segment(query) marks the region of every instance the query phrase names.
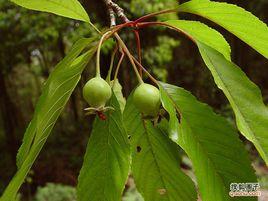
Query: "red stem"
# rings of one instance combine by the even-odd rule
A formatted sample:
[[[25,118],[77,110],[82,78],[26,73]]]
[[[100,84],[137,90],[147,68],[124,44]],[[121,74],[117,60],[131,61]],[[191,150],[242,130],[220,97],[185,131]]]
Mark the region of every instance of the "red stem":
[[[126,22],[122,24],[117,25],[113,27],[112,26],[112,30],[115,30],[112,32],[116,32],[122,29],[122,28],[129,27],[134,27],[135,25],[136,24],[132,21],[128,21],[130,22]]]
[[[135,24],[139,22],[141,22],[149,18],[155,17],[155,16],[168,13],[177,12],[177,9],[167,9],[169,10],[165,10],[157,12],[151,13],[141,17],[134,21]]]
[[[164,26],[172,29],[182,33],[188,37],[191,40],[195,43],[196,43],[193,37],[186,32],[181,29],[178,28],[168,24],[164,22],[140,22],[140,23],[135,21],[131,21],[129,22],[115,26],[112,31],[114,33],[120,30],[125,27],[130,27],[143,28],[151,26]]]
[[[142,60],[141,49],[141,45],[139,31],[138,30],[134,30],[136,40],[137,48],[138,57],[140,64]],[[141,69],[140,67],[139,72],[142,77],[142,68]]]
[[[178,28],[168,24],[164,22],[141,22],[143,23],[138,23],[135,25],[139,28],[142,28],[150,26],[164,26],[175,30],[184,34],[185,35],[191,40],[195,43],[196,43],[193,37],[186,32],[181,29]]]
[[[165,10],[157,12],[151,13],[147,15],[143,16],[139,18],[134,21],[125,20],[125,23],[112,27],[117,31],[125,27],[136,27],[139,22],[142,22],[147,19],[155,16],[168,13],[177,12],[177,9],[167,9],[169,10]]]

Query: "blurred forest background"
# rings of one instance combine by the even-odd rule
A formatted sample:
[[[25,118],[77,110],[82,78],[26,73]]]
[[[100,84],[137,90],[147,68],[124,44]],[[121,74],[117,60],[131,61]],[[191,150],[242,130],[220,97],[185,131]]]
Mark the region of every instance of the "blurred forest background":
[[[89,26],[83,23],[49,14],[30,11],[19,7],[6,0],[0,0],[0,196],[16,170],[15,159],[24,132],[33,115],[35,105],[41,92],[43,83],[48,77],[53,68],[65,55],[76,40],[81,37],[89,37],[96,34]],[[94,73],[94,60],[86,69],[79,83],[39,157],[21,190],[22,200],[51,201],[68,201],[75,200],[75,191],[73,187],[77,182],[77,177],[83,161],[83,157],[90,132],[90,127],[93,117],[84,117],[83,108],[87,107],[81,96],[82,87],[85,83]],[[216,111],[222,114],[233,123],[233,114],[226,99],[213,82],[212,77],[200,58],[197,48],[191,42],[181,35],[161,28],[150,28],[140,30],[142,46],[143,64],[157,77],[162,80],[188,89],[201,100],[214,107]],[[268,61],[248,46],[224,30],[216,26],[225,36],[232,48],[232,57],[234,62],[243,68],[244,72],[261,88],[266,104],[268,103]],[[148,13],[171,7],[178,0],[118,0],[117,2],[124,8],[129,18],[133,19]],[[99,0],[80,0],[88,12],[92,20],[99,27],[109,26],[109,21],[105,12],[104,4]],[[234,3],[250,11],[268,24],[268,0],[228,0],[229,3]],[[268,170],[252,146],[241,137],[250,154],[251,159],[258,175],[262,188],[268,189]],[[120,81],[123,86],[125,96],[136,86],[136,79],[126,59],[120,72]],[[109,41],[103,47],[102,61],[103,75],[105,75],[109,65],[113,42]],[[125,30],[120,33],[133,52],[135,52],[135,39],[131,31]],[[129,184],[130,188],[125,194],[124,201],[142,200],[135,195],[130,179]],[[159,20],[174,19],[178,18],[178,14],[169,14],[158,18]],[[188,160],[183,160],[182,168],[191,172],[191,165]],[[191,15],[180,15],[184,19],[203,20]],[[216,25],[209,23],[212,27]]]

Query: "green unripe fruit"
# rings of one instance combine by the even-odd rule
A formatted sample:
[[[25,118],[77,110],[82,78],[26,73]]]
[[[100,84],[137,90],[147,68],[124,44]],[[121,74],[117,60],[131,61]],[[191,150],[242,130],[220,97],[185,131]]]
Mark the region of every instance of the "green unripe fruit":
[[[107,101],[111,98],[112,92],[110,85],[103,79],[99,77],[95,77],[95,78],[90,79],[86,84],[83,89],[83,96],[90,106],[93,107],[97,108],[104,107]]]
[[[139,85],[134,92],[133,96],[133,100],[134,104],[140,112],[146,115],[146,116],[150,116],[154,117],[158,114],[160,107],[161,103],[160,98],[160,93],[158,89],[154,86],[149,84],[144,83],[140,85]]]

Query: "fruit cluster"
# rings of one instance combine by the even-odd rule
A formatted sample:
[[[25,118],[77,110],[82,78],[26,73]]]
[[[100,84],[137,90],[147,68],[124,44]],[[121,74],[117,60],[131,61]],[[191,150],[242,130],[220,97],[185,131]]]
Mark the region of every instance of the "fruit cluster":
[[[110,31],[109,31],[102,35],[98,46],[96,58],[96,76],[87,82],[83,89],[83,96],[90,106],[90,108],[86,108],[88,114],[97,114],[101,117],[103,117],[103,112],[114,108],[105,105],[112,96],[112,89],[114,85],[111,81],[111,74],[113,67],[114,59],[115,55],[118,50],[121,52],[121,57],[118,63],[117,67],[115,71],[114,80],[116,80],[120,66],[125,55],[127,55],[132,65],[137,77],[139,84],[135,90],[133,94],[133,103],[142,114],[146,117],[154,118],[158,116],[161,104],[160,98],[160,94],[159,89],[152,85],[143,82],[141,70],[145,70],[151,78],[149,73],[145,69],[131,54],[123,41],[118,34],[113,34],[117,40],[117,45],[113,52],[111,60],[111,64],[108,72],[107,81],[101,78],[100,67],[100,55],[102,43],[113,35]],[[140,68],[140,72],[137,70],[136,63]],[[152,79],[156,84],[158,82],[152,78]]]
[[[140,112],[146,116],[152,117],[156,117],[158,115],[161,103],[159,90],[155,86],[145,83],[141,83],[135,90],[133,94],[133,102],[134,104]],[[84,98],[88,103],[91,107],[96,109],[96,111],[101,111],[104,109],[107,102],[111,97],[112,93],[112,91],[111,87],[105,80],[100,77],[96,77],[91,79],[86,83],[86,84],[83,89],[83,96]]]

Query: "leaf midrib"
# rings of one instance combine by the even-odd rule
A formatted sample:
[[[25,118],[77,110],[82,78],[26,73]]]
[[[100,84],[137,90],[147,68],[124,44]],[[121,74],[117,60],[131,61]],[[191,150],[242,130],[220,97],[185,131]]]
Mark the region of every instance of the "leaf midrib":
[[[224,29],[228,31],[236,36],[241,36],[241,31],[240,33],[236,32],[235,33],[232,29],[231,30],[229,25],[228,27],[221,23],[221,21],[217,21],[212,18],[209,16],[205,16],[205,15],[200,13],[199,11],[195,12],[188,10],[187,5],[185,10],[185,8],[182,8],[181,10],[180,6],[178,10],[182,12],[195,14],[195,15],[208,19],[213,22],[219,25],[224,28]],[[243,38],[245,39],[242,39],[244,42],[260,53],[265,57],[267,58],[266,54],[262,52],[264,51],[263,48],[260,47],[255,45],[256,44],[250,44],[247,37],[251,37],[251,35],[246,35],[248,36]],[[223,4],[225,3],[223,2],[215,2],[213,3]],[[247,15],[249,12],[243,9],[243,11],[247,12]],[[229,5],[233,5],[234,4],[230,4],[226,3],[225,4]],[[259,20],[258,23],[263,21]],[[187,2],[183,4],[187,4],[189,2]],[[238,6],[237,6],[237,8],[242,8]],[[255,19],[251,19],[255,21],[257,20]],[[263,37],[263,35],[259,36],[262,37]],[[241,15],[239,16],[243,16],[245,15]],[[257,29],[256,29],[257,31],[259,30]],[[237,15],[239,15],[238,13]],[[232,26],[234,26],[233,24]]]
[[[251,135],[253,138],[252,140],[257,147],[262,153],[265,157],[266,158],[268,158],[268,157],[265,152],[262,148],[262,147],[258,140],[257,136],[255,136],[253,131],[252,130],[252,129],[248,123],[240,109],[237,106],[232,95],[229,91],[224,82],[222,79],[220,72],[219,74],[216,68],[214,67],[214,70],[217,74],[221,83],[223,88],[224,88],[226,93],[228,94],[230,98],[233,103],[233,108],[234,106],[236,110],[239,114],[239,115],[243,121],[244,125],[247,130]],[[207,57],[209,61],[213,66],[215,66],[213,62],[210,58],[206,52],[207,51],[203,51],[203,52]]]
[[[150,141],[149,132],[147,130],[146,126],[146,122],[143,120],[142,119],[143,123],[143,126],[145,130],[146,135],[145,135],[146,137],[151,150],[151,152],[153,156],[156,166],[156,167],[158,170],[160,177],[161,180],[163,184],[163,186],[165,189],[166,191],[167,189],[166,184],[163,177],[161,169],[157,161],[156,154],[154,151],[151,140]],[[167,191],[167,197],[169,201],[170,199],[169,194]]]
[[[59,89],[67,83],[68,84],[75,78],[79,78],[81,73],[82,72],[78,72],[78,73],[74,75],[67,79],[58,86],[57,87],[50,96],[50,98],[49,102],[52,99]],[[70,88],[72,89],[66,91],[65,93],[58,97],[58,99],[51,105],[50,109],[46,111],[43,117],[43,119],[41,119],[39,124],[37,125],[42,125],[47,118],[46,117],[50,112],[53,107],[58,103],[60,99],[70,92],[73,88]]]
[[[51,0],[46,0],[53,3],[57,5],[61,5],[59,6],[66,8],[64,9],[68,9],[72,11],[74,11],[72,12],[79,16],[83,19],[87,21],[90,20],[86,18],[85,19],[83,15],[80,15],[80,13],[70,7],[64,6],[58,3],[54,2]]]
[[[210,152],[207,151],[206,153],[204,146],[202,146],[202,144],[196,136],[197,135],[192,134],[194,133],[192,129],[192,128],[188,122],[187,118],[184,117],[185,121],[190,129],[191,129],[192,136],[194,137],[196,141],[199,145],[199,146],[203,151],[204,155],[206,155],[208,160],[213,167],[214,171],[219,178],[220,178],[220,182],[221,182],[223,187],[224,187],[225,192],[228,192],[228,190],[225,185],[224,180],[224,179],[220,173],[218,172],[216,167],[213,161],[210,157],[208,153]]]
[[[223,185],[221,186],[224,186],[225,192],[229,192],[228,191],[224,183],[224,179],[223,178],[217,170],[216,172],[216,169],[213,161],[212,161],[207,153],[208,152],[203,151],[207,149],[204,149],[204,148],[198,139],[194,134],[191,135],[195,138],[195,139],[197,143],[198,143],[200,148],[202,149],[204,154],[205,154],[212,165],[215,171],[214,172],[219,176],[220,180]],[[171,98],[169,93],[166,91],[164,87],[163,88],[166,92],[166,93],[169,97],[171,101],[172,101],[174,106],[176,109],[182,116],[185,120],[187,124],[191,130],[191,133],[193,133],[192,130],[192,129],[189,123],[188,122],[187,118],[184,117],[186,116],[183,117],[182,113],[181,113],[179,108],[177,106],[174,100],[172,99],[174,98]]]
[[[88,21],[90,20],[86,18],[74,9],[72,9],[72,7],[65,6],[61,4],[51,0],[46,0],[49,2],[58,6],[65,8],[66,10],[70,10],[71,11],[78,16],[82,18],[81,19]],[[51,11],[46,11],[49,12]]]

